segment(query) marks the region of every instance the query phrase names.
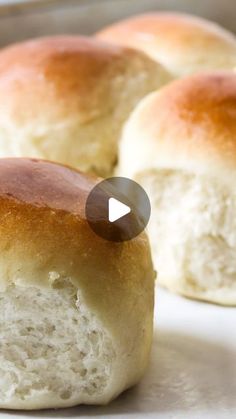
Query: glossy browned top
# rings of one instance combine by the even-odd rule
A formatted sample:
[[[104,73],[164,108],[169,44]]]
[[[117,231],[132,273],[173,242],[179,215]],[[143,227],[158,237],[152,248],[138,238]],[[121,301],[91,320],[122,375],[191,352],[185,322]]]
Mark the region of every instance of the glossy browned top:
[[[79,215],[84,217],[84,207],[86,199],[89,193],[99,180],[98,178],[83,174],[78,171],[62,165],[42,160],[26,158],[2,158],[0,161],[0,201],[12,201],[12,204],[26,205],[39,208],[45,208],[55,210],[61,210]]]
[[[110,261],[110,268],[114,267],[118,256],[126,260],[135,255],[134,248],[140,248],[141,253],[144,249],[149,250],[145,235],[141,235],[129,243],[121,243],[109,242],[99,237],[91,230],[86,219],[85,212],[86,200],[90,191],[102,179],[81,173],[71,168],[55,163],[41,160],[26,158],[6,158],[0,160],[0,250],[7,249],[13,253],[12,257],[16,259],[18,254],[28,253],[23,258],[32,256],[31,263],[35,254],[41,254],[43,260],[53,257],[63,263],[73,260],[71,268],[75,267],[81,258],[87,270],[87,256],[89,251],[91,260],[95,260],[95,264],[102,265],[109,270],[106,258],[112,257]]]

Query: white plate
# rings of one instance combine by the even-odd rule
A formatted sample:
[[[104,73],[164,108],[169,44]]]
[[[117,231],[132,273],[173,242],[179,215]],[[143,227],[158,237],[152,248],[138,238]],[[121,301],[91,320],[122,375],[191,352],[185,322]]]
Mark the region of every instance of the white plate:
[[[72,418],[81,417],[115,419],[143,418],[167,419],[206,419],[236,419],[236,308],[225,308],[205,303],[188,300],[158,289],[155,314],[155,325],[153,349],[149,368],[141,383],[134,388],[126,392],[108,406],[102,407],[89,407],[81,406],[77,408],[26,413],[6,412],[0,412],[0,419],[61,418]]]

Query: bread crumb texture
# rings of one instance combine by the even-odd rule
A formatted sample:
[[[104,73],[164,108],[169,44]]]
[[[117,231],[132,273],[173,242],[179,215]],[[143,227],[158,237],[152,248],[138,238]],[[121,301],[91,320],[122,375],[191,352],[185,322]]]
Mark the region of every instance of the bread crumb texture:
[[[0,327],[0,405],[6,407],[20,406],[27,403],[27,408],[37,408],[43,399],[45,407],[69,405],[81,403],[92,402],[94,396],[102,396],[107,388],[116,354],[109,334],[83,303],[82,298],[73,285],[64,287],[59,280],[54,279],[57,272],[53,272],[54,278],[53,287],[49,289],[11,285],[6,292],[0,292],[0,314],[1,318]]]
[[[224,185],[217,180],[208,176],[201,176],[179,170],[154,170],[146,171],[138,177],[150,197],[152,206],[152,215],[148,228],[153,252],[154,264],[158,272],[158,282],[172,290],[188,296],[212,301],[222,304],[236,305],[236,260],[235,256],[236,242],[236,192],[232,190],[229,184]]]

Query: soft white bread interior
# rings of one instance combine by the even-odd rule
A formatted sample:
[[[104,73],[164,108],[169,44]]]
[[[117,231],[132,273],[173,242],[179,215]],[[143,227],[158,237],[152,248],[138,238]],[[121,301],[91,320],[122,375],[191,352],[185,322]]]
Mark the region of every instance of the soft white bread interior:
[[[143,234],[128,242],[119,243],[109,242],[95,235],[88,225],[84,212],[86,197],[98,180],[63,166],[45,161],[13,158],[0,160],[0,363],[0,408],[15,409],[35,409],[65,407],[80,404],[105,404],[125,389],[135,384],[143,374],[148,361],[152,337],[154,276],[147,237]]]
[[[204,19],[186,14],[171,12],[155,12],[142,15],[136,16],[114,24],[100,31],[97,35],[98,38],[119,45],[129,46],[143,51],[151,57],[161,63],[170,71],[173,76],[178,77],[191,74],[202,70],[229,69],[236,67],[236,39],[234,35],[217,24]]]
[[[214,72],[197,75],[173,82],[166,87],[142,100],[131,116],[126,126],[120,146],[120,163],[117,171],[120,175],[132,177],[143,185],[150,197],[152,208],[151,220],[148,227],[155,266],[158,272],[158,282],[171,290],[192,297],[227,305],[236,305],[236,74],[232,72]]]
[[[0,157],[36,157],[61,162],[88,172],[93,172],[103,176],[111,174],[117,158],[117,142],[120,136],[121,127],[131,111],[142,97],[166,83],[171,78],[166,70],[160,65],[141,52],[118,46],[110,45],[96,39],[77,36],[59,36],[48,38],[43,38],[24,42],[2,49],[0,53]]]

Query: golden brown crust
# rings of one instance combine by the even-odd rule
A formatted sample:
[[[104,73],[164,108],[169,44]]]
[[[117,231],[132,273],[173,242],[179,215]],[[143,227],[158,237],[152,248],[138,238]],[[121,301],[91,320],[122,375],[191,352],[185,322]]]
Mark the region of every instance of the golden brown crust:
[[[98,180],[96,177],[85,175],[68,167],[51,162],[36,159],[16,158],[0,159],[0,198],[2,205],[8,203],[8,205],[19,206],[18,210],[23,207],[32,211],[42,210],[63,211],[76,215],[78,217],[85,219],[83,207],[90,190],[94,187]]]
[[[97,38],[107,41],[113,42],[114,44],[128,46],[142,50],[164,65],[177,76],[191,73],[203,69],[208,69],[221,68],[230,69],[236,66],[236,39],[233,34],[222,28],[218,25],[204,19],[186,14],[166,12],[154,12],[138,16],[135,16],[106,28],[97,34]]]
[[[220,175],[236,171],[236,74],[232,72],[213,72],[211,73],[203,73],[173,82],[156,93],[150,95],[140,103],[129,120],[121,145],[121,169],[125,174],[125,168],[129,167],[129,175],[142,170],[163,167],[173,169],[180,169],[201,172],[209,172]],[[127,147],[135,149],[132,157],[133,167],[129,166],[125,154],[127,155]]]

